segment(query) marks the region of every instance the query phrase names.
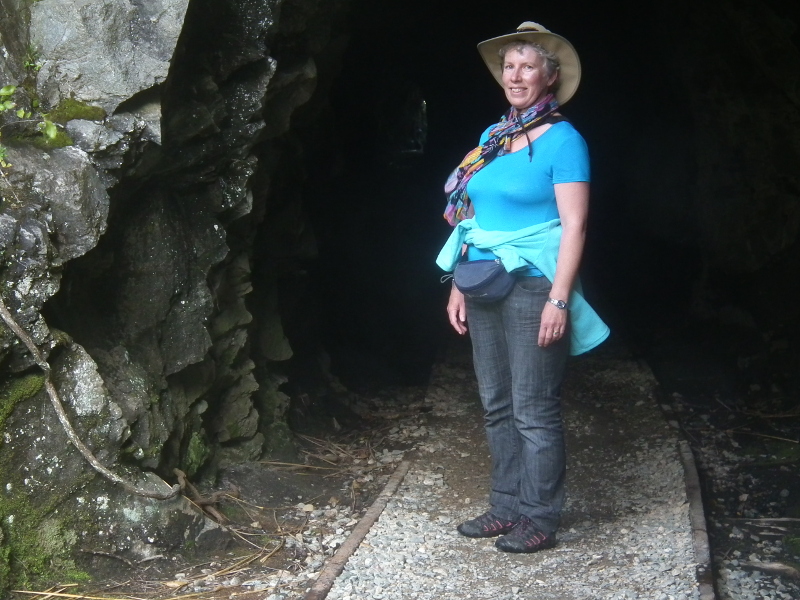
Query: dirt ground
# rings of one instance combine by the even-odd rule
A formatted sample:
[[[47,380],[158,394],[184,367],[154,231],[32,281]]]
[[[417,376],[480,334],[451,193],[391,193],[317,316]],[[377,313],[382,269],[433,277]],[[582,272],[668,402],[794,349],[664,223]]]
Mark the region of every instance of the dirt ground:
[[[396,467],[410,443],[391,443],[393,452],[387,452],[387,435],[401,418],[421,411],[425,387],[408,387],[382,390],[379,398],[349,393],[340,399],[355,416],[360,412],[367,418],[346,420],[358,426],[322,437],[298,434],[294,438],[296,453],[294,457],[242,464],[222,469],[215,486],[201,486],[186,496],[211,519],[224,525],[229,534],[216,538],[214,547],[195,548],[185,552],[161,555],[144,562],[134,563],[123,556],[85,549],[78,567],[93,575],[91,582],[58,585],[45,589],[11,593],[14,599],[30,598],[32,592],[41,597],[65,594],[88,598],[140,598],[150,600],[170,598],[265,598],[265,590],[283,588],[281,581],[288,582],[304,571],[315,571],[331,555],[364,513]]]
[[[454,520],[486,509],[489,464],[478,396],[470,382],[469,347],[455,346],[449,358],[464,385],[386,388],[375,394],[352,394],[344,401],[351,412],[362,417],[357,427],[327,437],[297,436],[297,459],[239,465],[222,471],[216,487],[197,490],[200,498],[217,501],[207,506],[211,517],[224,523],[231,535],[215,549],[198,549],[192,554],[175,554],[135,565],[117,556],[88,553],[85,568],[101,575],[89,583],[48,590],[94,598],[141,598],[149,600],[172,598],[242,599],[300,598],[326,562],[344,540],[403,458],[443,475],[448,491],[438,502],[435,516]],[[619,467],[642,455],[642,439],[652,446],[672,445],[677,436],[657,411],[655,382],[647,369],[641,367],[618,345],[608,344],[599,360],[589,357],[576,359],[564,393],[569,407],[565,416],[568,439],[570,501],[563,525],[565,543],[583,543],[591,531],[611,522],[639,510],[635,479],[619,479]],[[454,392],[464,397],[458,412],[440,410],[441,400]],[[632,487],[624,504],[620,502],[619,485]],[[588,563],[585,568],[616,568],[610,563]],[[538,559],[524,557],[519,560],[535,563]],[[638,423],[635,435],[628,429]]]

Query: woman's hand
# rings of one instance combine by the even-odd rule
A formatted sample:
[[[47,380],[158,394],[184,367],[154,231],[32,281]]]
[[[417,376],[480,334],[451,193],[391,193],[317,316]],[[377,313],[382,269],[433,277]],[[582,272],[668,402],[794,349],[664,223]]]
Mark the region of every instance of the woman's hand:
[[[553,343],[558,341],[566,335],[566,329],[568,318],[568,310],[559,308],[547,301],[542,312],[541,322],[538,340],[539,347],[546,347]]]
[[[458,334],[463,335],[467,332],[466,319],[466,310],[464,296],[453,284],[447,307],[448,317],[451,325]]]

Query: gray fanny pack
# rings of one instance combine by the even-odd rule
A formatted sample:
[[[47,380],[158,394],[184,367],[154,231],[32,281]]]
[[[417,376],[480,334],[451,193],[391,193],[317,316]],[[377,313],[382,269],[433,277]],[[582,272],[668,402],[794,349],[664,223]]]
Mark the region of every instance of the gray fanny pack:
[[[457,264],[453,274],[454,282],[457,289],[472,300],[486,303],[499,301],[506,297],[511,291],[517,278],[505,269],[500,258],[469,261],[462,261]]]

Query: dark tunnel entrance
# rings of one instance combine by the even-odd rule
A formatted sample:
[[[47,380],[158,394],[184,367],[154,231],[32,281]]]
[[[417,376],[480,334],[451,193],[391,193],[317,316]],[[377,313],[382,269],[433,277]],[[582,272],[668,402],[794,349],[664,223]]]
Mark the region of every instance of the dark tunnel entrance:
[[[588,141],[593,169],[590,226],[581,275],[589,297],[615,333],[658,370],[679,360],[715,374],[658,372],[679,388],[683,379],[729,390],[778,387],[787,403],[799,387],[796,346],[800,316],[796,311],[798,254],[797,109],[797,9],[791,2],[715,4],[565,4],[528,10],[451,11],[422,0],[375,3],[357,0],[297,38],[291,32],[252,42],[276,57],[277,78],[268,99],[292,98],[295,111],[265,107],[262,129],[245,123],[232,137],[223,130],[238,117],[225,114],[214,95],[268,80],[268,66],[252,63],[244,41],[217,29],[232,16],[203,0],[191,3],[188,26],[165,91],[165,150],[148,153],[114,189],[109,229],[98,249],[67,265],[62,290],[47,307],[48,320],[90,346],[113,347],[115,340],[139,336],[139,315],[127,317],[133,333],[119,334],[118,300],[137,292],[137,255],[117,247],[130,241],[146,245],[148,232],[126,237],[129,225],[166,214],[170,241],[188,235],[178,246],[191,246],[193,233],[171,231],[172,225],[205,203],[227,229],[228,268],[247,254],[254,291],[245,301],[257,333],[241,347],[257,364],[283,364],[292,398],[329,372],[355,387],[423,381],[450,334],[443,311],[447,290],[433,261],[450,230],[442,218],[444,180],[485,128],[505,112],[505,100],[474,48],[478,41],[513,30],[520,21],[532,18],[572,40],[580,55],[583,71],[580,89],[563,111]],[[212,161],[248,138],[259,140],[252,159],[237,158],[219,174]],[[253,176],[252,216],[246,205],[227,207],[227,195]],[[174,370],[191,363],[207,382],[220,375],[196,355],[175,360]],[[308,69],[299,50],[304,44],[317,65],[320,80],[303,88]],[[192,102],[206,110],[211,101],[210,124],[186,125]],[[197,289],[202,275],[184,264],[171,276]],[[295,23],[305,18],[301,4],[286,2],[280,18]],[[130,267],[120,284],[104,277],[121,257]],[[292,349],[264,351],[258,340],[284,336]],[[207,277],[212,289],[234,292],[220,272]],[[177,204],[160,200],[160,189],[180,187]],[[226,251],[222,239],[203,261],[215,261]],[[313,42],[323,29],[332,41],[327,48]],[[199,202],[217,176],[224,186]],[[204,333],[195,327],[193,342],[202,347]],[[280,313],[280,326],[260,314]],[[268,194],[276,199],[266,208],[258,202]],[[160,171],[152,166],[168,159],[174,163]],[[79,288],[92,290],[91,298],[79,298]],[[202,87],[215,77],[217,90]],[[194,143],[194,134],[214,141]]]
[[[451,231],[442,218],[444,180],[486,128],[506,110],[505,98],[476,53],[475,44],[532,18],[574,42],[583,64],[582,86],[563,111],[587,141],[593,163],[591,213],[581,278],[588,298],[613,331],[612,347],[649,364],[661,384],[660,405],[671,407],[701,446],[709,429],[728,447],[762,458],[738,492],[714,501],[720,515],[800,517],[799,337],[800,127],[800,9],[791,0],[560,4],[535,8],[501,4],[470,9],[422,0],[262,0],[190,0],[163,62],[163,82],[125,96],[101,118],[72,118],[62,124],[76,147],[41,150],[9,142],[15,185],[30,187],[32,201],[18,206],[3,200],[3,235],[22,239],[10,252],[7,291],[17,304],[11,307],[47,346],[53,371],[86,388],[113,417],[114,436],[105,435],[93,415],[82,422],[111,464],[173,482],[177,468],[191,481],[213,482],[227,467],[300,456],[294,433],[360,432],[381,409],[360,400],[405,387],[423,390],[438,359],[455,338],[444,312],[448,288],[433,260]],[[25,380],[37,367],[4,329],[0,360],[10,380]],[[422,404],[410,392],[397,398],[422,415]],[[46,406],[41,392],[32,391],[22,402]],[[46,78],[33,63],[24,76]]]
[[[769,111],[751,110],[764,98],[796,124],[796,107],[778,98],[786,94],[766,56],[773,44],[784,44],[796,56],[797,34],[780,29],[780,19],[797,18],[797,9],[785,2],[769,2],[769,18],[749,2],[723,7],[657,4],[563,5],[509,16],[508,11],[444,11],[436,4],[420,2],[384,3],[355,2],[351,15],[351,36],[331,98],[340,129],[336,140],[345,150],[342,165],[326,193],[312,194],[314,229],[320,234],[319,280],[324,301],[324,325],[336,363],[336,346],[341,344],[340,367],[346,371],[344,345],[368,350],[362,368],[380,361],[407,374],[430,363],[434,348],[448,336],[443,310],[444,293],[432,262],[449,229],[440,217],[443,181],[488,124],[498,121],[506,102],[475,51],[477,41],[515,29],[517,22],[531,17],[573,41],[581,57],[583,73],[580,91],[563,111],[589,142],[593,170],[591,221],[582,274],[588,293],[614,331],[675,385],[689,379],[733,392],[775,377],[783,389],[797,389],[792,356],[781,355],[776,366],[770,357],[770,341],[796,339],[798,322],[793,304],[797,260],[796,191],[791,193],[785,151],[797,156],[796,143],[767,123]],[[428,132],[424,153],[393,161],[384,132],[394,120],[409,119],[397,98],[418,89],[427,105]],[[760,19],[761,34],[743,41],[732,30],[750,19]],[[683,355],[699,371],[674,373],[667,367],[676,357]],[[756,162],[759,153],[771,163],[769,191],[763,189],[765,172]],[[776,298],[781,309],[765,314],[761,307],[764,297]],[[775,235],[771,219],[784,221]],[[743,82],[755,76],[761,83],[756,87]]]
[[[570,4],[528,11],[451,11],[422,0],[376,3],[354,0],[345,11],[332,8],[300,36],[293,30],[262,40],[254,28],[238,40],[236,11],[195,0],[164,93],[164,149],[148,150],[113,189],[108,231],[97,248],[67,265],[61,292],[45,307],[49,321],[87,346],[111,353],[117,343],[146,343],[138,359],[157,371],[153,395],[186,366],[212,390],[221,373],[205,355],[209,335],[234,339],[242,362],[229,377],[269,364],[287,372],[281,388],[294,399],[332,374],[353,387],[423,381],[449,335],[443,308],[447,291],[433,260],[450,230],[441,217],[444,179],[486,128],[506,110],[505,100],[475,51],[477,41],[513,30],[520,20],[534,18],[573,41],[582,60],[581,88],[563,111],[589,143],[593,171],[590,226],[582,273],[587,294],[614,332],[676,389],[693,384],[728,392],[777,389],[773,399],[787,409],[798,391],[797,346],[798,189],[797,42],[797,8],[790,2],[715,4]],[[170,283],[147,282],[146,248],[177,256],[201,240],[210,247],[169,273]],[[267,88],[267,108],[253,107],[255,117],[227,112],[218,96],[257,94]],[[301,4],[286,2],[280,18],[294,24],[306,18]],[[219,309],[223,327],[249,328],[251,337],[199,321]],[[212,290],[239,304],[232,313],[202,290],[204,277]],[[142,311],[133,300],[138,293],[164,305]],[[275,57],[275,65],[253,59],[250,44]],[[249,181],[254,189],[237,204],[229,199]],[[195,231],[217,219],[228,231]],[[258,140],[250,157],[238,147]],[[181,344],[193,347],[189,356],[180,356]],[[147,225],[153,219],[164,219],[161,229]],[[219,167],[226,151],[235,157]],[[183,285],[180,295],[166,288]]]

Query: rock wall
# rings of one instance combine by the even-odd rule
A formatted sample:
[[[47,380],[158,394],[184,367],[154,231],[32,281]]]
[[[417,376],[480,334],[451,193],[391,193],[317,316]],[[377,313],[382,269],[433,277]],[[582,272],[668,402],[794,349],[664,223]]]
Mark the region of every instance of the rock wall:
[[[315,124],[326,104],[316,82],[328,78],[344,45],[339,22],[347,4],[314,0],[41,0],[32,3],[0,0],[3,19],[0,85],[17,84],[14,101],[31,115],[0,114],[8,164],[1,183],[2,299],[51,362],[55,384],[79,435],[103,463],[146,488],[165,490],[176,468],[195,478],[228,461],[257,458],[284,439],[287,396],[278,389],[286,380],[282,366],[295,352],[286,337],[279,302],[282,280],[303,278],[303,267],[316,251],[298,191],[306,178],[302,135],[294,132]],[[67,577],[76,570],[74,545],[141,558],[215,535],[214,529],[179,499],[166,502],[136,498],[98,476],[68,443],[43,390],[41,373],[10,329],[0,326],[0,433],[0,585],[29,583],[43,577]],[[54,123],[57,135],[48,137],[39,131],[44,120]],[[253,257],[255,238],[271,241]],[[255,295],[252,270],[255,258],[260,268]]]

